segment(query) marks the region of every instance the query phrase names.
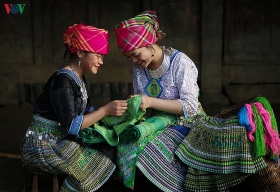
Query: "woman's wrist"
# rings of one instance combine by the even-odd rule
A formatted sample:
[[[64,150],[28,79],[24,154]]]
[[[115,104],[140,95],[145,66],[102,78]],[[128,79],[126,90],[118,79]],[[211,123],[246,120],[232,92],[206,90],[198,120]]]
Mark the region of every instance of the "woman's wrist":
[[[106,107],[104,106],[101,107],[97,110],[100,111],[102,113],[102,117],[104,117],[108,115],[107,112]]]

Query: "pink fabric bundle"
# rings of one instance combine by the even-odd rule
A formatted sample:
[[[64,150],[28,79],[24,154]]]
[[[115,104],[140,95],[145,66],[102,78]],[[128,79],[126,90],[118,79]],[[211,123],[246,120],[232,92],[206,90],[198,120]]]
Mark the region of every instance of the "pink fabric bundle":
[[[70,52],[76,54],[77,50],[81,50],[89,52],[93,52],[105,55],[109,53],[109,36],[108,31],[91,26],[86,26],[82,24],[73,24],[75,25],[69,27],[65,33],[63,37],[63,40],[67,47]]]
[[[156,13],[157,12],[148,10],[138,15],[133,18],[123,21],[119,24],[115,26],[114,30],[117,38],[117,42],[119,47],[122,52],[124,52],[139,48],[144,47],[156,42],[158,40],[163,38],[164,34],[160,29],[159,31],[159,26],[158,19],[156,15]]]

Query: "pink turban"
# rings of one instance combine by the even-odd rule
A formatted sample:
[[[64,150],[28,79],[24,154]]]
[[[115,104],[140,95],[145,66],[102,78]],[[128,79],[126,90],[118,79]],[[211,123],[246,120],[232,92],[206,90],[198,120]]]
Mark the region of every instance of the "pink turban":
[[[65,33],[63,37],[64,44],[65,44],[70,52],[76,54],[77,50],[81,50],[89,52],[93,52],[106,55],[109,51],[109,36],[108,31],[91,26],[86,26],[82,24],[73,24],[75,25],[69,27]]]
[[[153,43],[157,42],[157,40],[162,39],[165,34],[160,30],[159,31],[159,26],[158,19],[156,15],[156,12],[152,10],[148,10],[130,19],[122,21],[121,23],[116,25],[114,29],[117,39],[118,46],[122,52],[128,51],[139,48],[147,46]]]

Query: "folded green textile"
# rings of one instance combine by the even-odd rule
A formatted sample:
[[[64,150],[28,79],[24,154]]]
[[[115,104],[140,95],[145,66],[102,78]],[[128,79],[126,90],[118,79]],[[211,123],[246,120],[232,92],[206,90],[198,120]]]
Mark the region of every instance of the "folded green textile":
[[[120,180],[122,180],[123,184],[128,188],[133,189],[134,185],[136,169],[136,163],[141,152],[145,147],[147,143],[151,141],[167,127],[176,124],[176,116],[168,113],[161,112],[156,114],[156,115],[151,117],[144,121],[140,121],[137,125],[129,127],[120,135],[120,142],[117,148],[118,153],[117,154],[117,162],[119,169],[118,175]]]
[[[103,142],[105,141],[112,146],[116,146],[117,145],[119,141],[118,137],[113,129],[108,126],[102,125],[101,126],[99,122],[94,123],[92,126],[81,130],[77,136],[77,138],[81,139],[84,144],[91,144]]]
[[[166,126],[174,124],[176,121],[176,116],[174,115],[169,114],[165,113],[160,113],[162,114],[157,114],[157,115],[150,118],[134,126],[131,126],[124,130],[120,136],[120,141],[123,143],[135,142],[151,134],[160,130],[163,130]]]
[[[126,100],[128,105],[127,104],[127,109],[124,115],[120,116],[108,116],[104,117],[101,121],[106,125],[109,126],[113,126],[132,121],[136,119],[136,121],[140,119],[146,112],[146,110],[139,110],[140,105],[141,103],[142,97],[141,95],[137,95]]]
[[[106,142],[112,146],[115,146],[119,144],[119,142],[124,143],[135,142],[146,137],[157,131],[162,130],[167,126],[175,123],[176,119],[175,115],[170,114],[161,112],[150,118],[146,119],[145,115],[147,110],[140,110],[139,107],[142,99],[142,95],[137,95],[127,100],[128,106],[127,110],[123,116],[106,116],[100,121],[87,128],[83,129],[78,133],[77,138],[81,139],[85,144],[91,144],[95,143]]]
[[[118,155],[117,156],[117,163],[120,169],[119,172],[119,177],[123,182],[126,187],[131,188],[134,186],[134,180],[135,176],[136,164],[139,154],[143,150],[147,143],[153,139],[168,126],[175,124],[176,120],[176,116],[168,113],[160,112],[155,113],[152,117],[146,119],[145,115],[147,110],[140,110],[139,107],[141,103],[142,96],[140,95],[127,99],[128,108],[124,115],[120,117],[112,116],[106,116],[100,121],[88,128],[84,129],[80,131],[77,137],[81,139],[85,144],[90,144],[105,141],[112,146],[117,146]]]
[[[142,98],[141,94],[136,96],[132,97],[127,100],[128,106],[127,110],[123,116],[108,116],[104,117],[101,121],[97,122],[91,126],[87,128],[83,129],[78,133],[77,138],[82,140],[85,144],[90,144],[103,142],[105,141],[112,146],[114,146],[118,145],[119,141],[119,136],[123,131],[129,127],[133,126],[138,122],[145,119],[144,114],[145,116],[146,110],[140,110],[139,108]]]

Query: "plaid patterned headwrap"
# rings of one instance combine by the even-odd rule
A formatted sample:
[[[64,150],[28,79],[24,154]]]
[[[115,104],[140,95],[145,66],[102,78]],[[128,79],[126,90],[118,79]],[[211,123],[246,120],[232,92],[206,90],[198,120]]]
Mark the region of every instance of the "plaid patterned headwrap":
[[[109,36],[108,31],[91,26],[86,26],[82,24],[73,24],[75,25],[69,27],[66,31],[63,37],[63,42],[70,52],[76,54],[77,50],[81,50],[91,52],[93,52],[106,55],[109,51]]]
[[[159,29],[159,24],[158,19],[156,15],[156,12],[152,10],[148,10],[134,17],[127,20],[122,21],[121,23],[116,25],[114,29],[117,39],[118,46],[122,52],[128,51],[139,48],[147,46],[158,41],[162,39],[165,34]]]

